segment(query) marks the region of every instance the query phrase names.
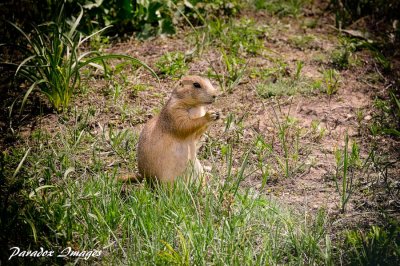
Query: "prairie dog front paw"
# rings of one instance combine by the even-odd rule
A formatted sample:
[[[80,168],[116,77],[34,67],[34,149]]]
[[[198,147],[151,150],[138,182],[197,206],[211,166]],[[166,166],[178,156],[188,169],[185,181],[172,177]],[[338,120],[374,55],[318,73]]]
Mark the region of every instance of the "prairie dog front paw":
[[[219,119],[220,117],[220,116],[219,112],[215,111],[208,111],[206,114],[207,118],[211,121],[215,121]]]

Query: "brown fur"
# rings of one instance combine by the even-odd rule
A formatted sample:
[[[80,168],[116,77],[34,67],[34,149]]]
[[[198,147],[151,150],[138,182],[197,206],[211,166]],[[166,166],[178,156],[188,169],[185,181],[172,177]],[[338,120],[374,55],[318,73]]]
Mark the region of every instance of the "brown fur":
[[[138,168],[140,175],[152,181],[171,182],[179,176],[184,176],[188,175],[187,171],[189,166],[193,164],[196,174],[202,173],[202,167],[196,156],[197,150],[197,144],[202,135],[207,129],[210,123],[218,119],[220,115],[216,112],[210,111],[206,112],[205,106],[214,102],[217,92],[208,79],[197,76],[186,76],[180,82],[178,86],[172,93],[171,97],[158,115],[147,122],[140,135],[137,152]],[[202,88],[195,88],[196,82]]]

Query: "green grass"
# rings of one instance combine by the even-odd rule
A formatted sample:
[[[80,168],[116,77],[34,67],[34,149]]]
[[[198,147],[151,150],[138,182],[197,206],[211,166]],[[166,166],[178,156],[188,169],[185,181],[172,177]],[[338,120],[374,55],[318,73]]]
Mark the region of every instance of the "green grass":
[[[259,25],[252,19],[222,19],[218,18],[213,20],[208,21],[207,25],[204,29],[205,37],[206,38],[205,43],[208,46],[215,46],[223,48],[228,53],[238,55],[258,55],[262,53],[265,48],[262,40],[267,30],[265,26]]]
[[[55,249],[59,246],[65,246],[69,243],[87,250],[96,249],[104,251],[103,262],[143,264],[151,263],[162,264],[169,262],[188,265],[221,264],[239,265],[292,262],[297,264],[322,263],[329,262],[331,254],[330,248],[327,244],[325,218],[325,214],[321,213],[317,221],[302,220],[300,215],[293,213],[271,200],[257,196],[252,191],[232,193],[233,188],[229,186],[223,188],[216,186],[202,190],[194,185],[188,187],[183,183],[177,183],[173,190],[163,189],[152,191],[146,187],[134,187],[123,193],[122,185],[115,182],[112,175],[100,174],[80,182],[65,177],[62,186],[43,187],[30,197],[29,208],[24,219],[29,219],[36,231],[38,244],[51,243],[49,248]],[[52,238],[49,232],[55,233]]]
[[[322,70],[320,79],[310,79],[302,72],[314,66],[307,60],[294,62],[284,59],[286,55],[267,49],[279,39],[275,34],[288,29],[285,25],[289,18],[282,19],[283,24],[264,26],[254,19],[231,17],[213,17],[214,9],[230,3],[226,1],[207,1],[206,5],[183,11],[196,26],[189,24],[196,35],[195,49],[187,52],[174,52],[161,55],[155,65],[170,85],[168,78],[176,79],[187,73],[189,59],[203,67],[195,70],[211,77],[227,93],[234,92],[258,106],[241,105],[233,95],[222,95],[232,103],[222,105],[227,114],[223,125],[217,125],[219,132],[215,138],[213,130],[206,134],[205,142],[199,152],[199,159],[212,168],[206,173],[210,180],[204,188],[195,183],[176,182],[173,187],[151,187],[146,183],[126,184],[116,181],[117,176],[136,173],[136,148],[140,124],[159,112],[166,95],[164,89],[156,88],[147,75],[143,76],[139,67],[132,74],[130,63],[123,62],[110,69],[88,57],[80,63],[102,68],[112,74],[103,81],[96,80],[91,68],[82,68],[69,80],[74,95],[82,98],[74,108],[65,108],[63,113],[40,117],[31,134],[15,138],[16,142],[0,153],[0,240],[33,250],[41,247],[58,252],[67,247],[77,250],[101,250],[102,257],[85,260],[68,259],[69,264],[190,265],[334,265],[342,263],[373,264],[395,261],[398,257],[398,227],[372,226],[370,231],[360,230],[345,232],[335,227],[347,218],[344,214],[330,215],[322,209],[307,208],[303,210],[294,205],[285,205],[286,193],[292,193],[296,200],[302,199],[291,184],[303,182],[302,174],[314,175],[306,172],[316,162],[315,169],[336,166],[333,179],[327,186],[321,175],[321,193],[336,189],[339,195],[337,205],[344,212],[362,190],[370,196],[392,195],[395,203],[396,183],[390,181],[393,162],[373,149],[364,162],[361,148],[346,136],[344,148],[332,151],[322,145],[326,135],[337,134],[325,118],[311,121],[308,129],[305,121],[291,115],[291,103],[291,99],[307,96],[317,89],[329,95],[340,94],[340,70],[355,66],[352,61],[356,50],[341,43],[330,56],[324,49],[313,58],[321,66],[329,66],[337,69]],[[279,15],[296,17],[310,33],[319,20],[306,22],[301,16],[302,7],[307,1],[256,1],[260,8]],[[377,100],[375,104],[386,120],[390,117],[398,118],[400,108],[398,96],[393,90],[389,98]],[[314,34],[288,36],[291,46],[304,50],[312,47]],[[13,258],[12,263],[59,264],[67,262],[59,259],[29,259]],[[399,129],[393,124],[387,125],[382,120],[375,130],[379,133],[386,128],[393,134]],[[378,87],[385,80],[380,72],[367,80]],[[109,39],[92,40],[93,50],[109,44]],[[201,17],[203,7],[213,9],[210,16]],[[149,33],[162,25],[156,23],[148,27]],[[359,112],[356,119],[361,126],[364,115]],[[10,251],[4,248],[0,253],[8,258]],[[63,63],[53,65],[55,69],[64,67]],[[314,149],[322,154],[315,157]],[[51,56],[56,50],[48,49]],[[76,57],[83,52],[78,48]],[[84,76],[80,85],[79,75]]]
[[[233,55],[229,55],[221,49],[221,56],[218,61],[219,61],[217,65],[210,64],[210,68],[208,72],[208,77],[217,80],[220,87],[224,92],[232,93],[234,89],[240,82],[243,78],[246,73],[247,66],[248,62],[246,62],[243,58]]]
[[[341,83],[340,77],[340,73],[333,69],[323,69],[322,73],[323,77],[323,85],[321,88],[322,92],[326,93],[329,97],[337,93]]]
[[[238,265],[254,264],[259,265],[283,263],[288,264],[330,264],[332,259],[332,248],[330,244],[326,214],[322,211],[314,218],[283,205],[271,198],[251,189],[242,188],[239,184],[247,178],[251,148],[244,153],[237,169],[232,167],[232,151],[232,147],[229,143],[225,168],[229,171],[213,172],[209,184],[203,188],[195,183],[176,182],[173,188],[161,187],[153,189],[146,185],[125,184],[115,181],[121,169],[127,167],[132,171],[135,164],[134,148],[137,142],[137,134],[112,128],[101,128],[97,135],[90,133],[90,125],[94,118],[94,112],[77,112],[73,114],[73,119],[60,126],[53,136],[39,129],[32,135],[30,149],[15,150],[16,156],[9,156],[7,160],[13,160],[21,165],[8,163],[6,171],[15,174],[14,181],[7,179],[7,183],[19,180],[24,184],[20,195],[25,205],[16,218],[26,242],[31,244],[31,249],[42,247],[59,252],[64,248],[70,246],[80,250],[101,250],[103,254],[100,259],[91,258],[89,262],[101,259],[101,263],[154,264],[164,264],[168,263],[190,265],[221,264]]]
[[[345,136],[344,146],[343,150],[339,149],[335,150],[336,167],[334,176],[334,180],[337,191],[340,196],[340,207],[343,214],[346,210],[346,206],[354,192],[354,177],[356,169],[361,168],[361,164],[359,147],[355,141],[351,145],[351,151],[349,151],[349,137],[347,132]]]
[[[344,247],[348,251],[345,257],[347,263],[354,265],[398,265],[400,262],[400,248],[399,244],[400,228],[398,221],[391,221],[385,226],[372,226],[368,231],[358,230],[350,230],[346,232]]]
[[[255,87],[257,93],[260,97],[264,98],[268,98],[278,96],[290,96],[296,94],[308,94],[312,92],[316,89],[316,81],[306,77],[301,73],[304,66],[304,64],[302,61],[298,61],[296,65],[295,71],[291,77],[290,75],[290,71],[286,63],[283,63],[278,60],[273,64],[277,65],[275,67],[263,69],[262,70],[256,69],[250,74],[253,78],[259,76],[263,82],[258,83]]]
[[[189,40],[192,44],[194,48],[192,53],[201,56],[206,49],[217,48],[218,52],[217,59],[213,62],[207,59],[209,66],[208,73],[208,77],[212,78],[217,80],[220,87],[224,92],[232,93],[234,89],[247,75],[246,72],[250,59],[244,59],[249,56],[255,56],[262,55],[266,49],[264,48],[263,40],[266,32],[266,28],[257,24],[253,19],[216,18],[205,20],[205,27],[199,30],[194,27],[187,18],[187,22],[193,30]]]
[[[160,72],[163,76],[169,76],[178,79],[188,72],[188,67],[186,61],[186,57],[184,53],[179,51],[177,52],[171,52],[166,53],[157,60],[156,65]]]
[[[271,13],[281,16],[292,16],[296,17],[300,15],[302,10],[302,7],[309,1],[305,0],[286,0],[282,1],[276,0],[269,1],[259,0],[254,0],[254,4],[256,8],[257,9],[266,10]]]
[[[312,48],[315,40],[315,38],[313,35],[307,34],[309,35],[298,35],[292,36],[289,38],[289,42],[297,48],[301,50],[306,50],[304,49]]]
[[[268,98],[278,96],[289,96],[297,94],[308,94],[312,92],[314,88],[312,83],[306,79],[298,80],[293,81],[292,79],[282,78],[275,81],[275,82],[271,81],[263,83],[256,84],[256,91],[259,96],[263,98]]]
[[[370,126],[370,130],[373,135],[379,135],[377,134],[386,135],[390,135],[398,137],[400,136],[400,129],[399,125],[400,115],[400,101],[396,94],[395,89],[388,92],[391,99],[382,99],[376,98],[373,104],[378,111],[374,120],[374,123]]]
[[[358,46],[362,45],[362,41],[359,41],[354,39],[342,37],[339,40],[340,45],[333,50],[330,56],[330,60],[332,64],[336,69],[341,70],[349,68],[351,66],[355,65],[355,63],[354,54],[358,47]]]

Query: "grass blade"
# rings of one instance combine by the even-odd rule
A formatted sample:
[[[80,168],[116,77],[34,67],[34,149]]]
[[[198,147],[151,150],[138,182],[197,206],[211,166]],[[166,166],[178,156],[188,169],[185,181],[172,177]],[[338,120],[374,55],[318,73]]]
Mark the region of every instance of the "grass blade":
[[[47,82],[43,79],[42,79],[38,81],[36,81],[33,83],[25,94],[23,99],[22,102],[20,110],[20,113],[22,113],[22,110],[25,105],[26,101],[28,97],[32,91],[36,86],[45,82]]]
[[[19,163],[15,171],[14,172],[12,177],[15,178],[18,173],[20,170],[30,151],[31,149],[31,147],[29,147],[21,161]]]
[[[25,66],[26,63],[35,58],[36,58],[36,55],[31,55],[33,56],[28,57],[21,62],[18,66],[15,72],[14,76],[15,78],[18,74],[20,69]]]
[[[117,54],[111,54],[109,55],[103,55],[95,57],[89,59],[84,62],[81,62],[78,68],[79,69],[89,64],[89,63],[93,63],[98,61],[112,59],[125,59],[130,61],[134,63],[135,64],[140,65],[144,67],[149,71],[150,71],[152,75],[156,78],[159,83],[160,81],[157,74],[155,73],[153,69],[143,62],[137,59],[127,55]]]
[[[107,29],[112,27],[112,25],[110,25],[108,26],[103,28],[89,35],[80,41],[79,40],[78,47],[89,39],[98,34],[106,30]]]
[[[81,12],[80,10],[80,13],[75,21],[71,27],[71,28],[68,34],[66,35],[70,38],[72,38],[72,37],[76,31],[76,29],[79,24],[81,19],[82,19],[83,13],[83,9],[80,5]]]

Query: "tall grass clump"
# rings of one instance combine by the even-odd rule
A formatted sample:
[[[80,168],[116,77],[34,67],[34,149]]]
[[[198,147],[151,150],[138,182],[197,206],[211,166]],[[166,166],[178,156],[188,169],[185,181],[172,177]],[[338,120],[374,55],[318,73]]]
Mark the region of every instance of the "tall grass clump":
[[[359,168],[361,165],[360,153],[359,148],[356,142],[351,143],[351,149],[349,149],[349,138],[346,132],[345,139],[345,144],[343,150],[338,149],[335,151],[336,165],[334,180],[336,187],[337,191],[340,196],[340,207],[342,212],[344,213],[346,209],[347,204],[354,191],[354,182],[355,169]]]
[[[345,263],[351,265],[398,265],[400,262],[400,249],[399,245],[400,237],[400,226],[398,221],[390,221],[386,226],[372,226],[367,232],[360,229],[347,231],[345,236],[344,249],[348,251],[344,255]]]
[[[79,85],[81,78],[80,72],[82,68],[89,65],[101,69],[107,73],[107,66],[104,60],[113,59],[121,59],[129,61],[133,64],[143,66],[156,76],[156,74],[144,63],[137,59],[126,55],[114,54],[103,54],[98,51],[84,51],[84,44],[94,36],[99,34],[107,28],[97,31],[88,36],[84,36],[76,30],[83,16],[83,9],[77,18],[70,24],[65,23],[62,10],[56,21],[47,23],[34,27],[33,32],[27,33],[15,24],[10,22],[9,24],[17,30],[23,37],[23,42],[15,47],[22,52],[24,58],[20,64],[7,64],[16,68],[15,73],[15,77],[18,82],[27,82],[29,87],[24,96],[22,101],[21,108],[22,109],[31,93],[36,90],[45,96],[51,105],[57,112],[61,112],[68,108],[71,98],[74,94],[76,89]]]

